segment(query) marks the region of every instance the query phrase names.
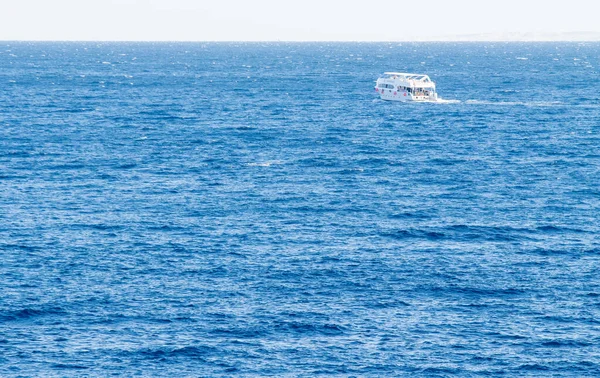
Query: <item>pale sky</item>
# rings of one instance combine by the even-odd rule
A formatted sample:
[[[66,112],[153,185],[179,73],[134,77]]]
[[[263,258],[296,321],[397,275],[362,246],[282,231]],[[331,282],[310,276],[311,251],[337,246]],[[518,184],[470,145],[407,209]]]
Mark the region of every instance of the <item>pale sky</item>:
[[[547,33],[592,32],[600,34],[600,0],[392,0],[181,0],[0,0],[0,40],[193,41],[389,41],[441,39],[464,34]]]

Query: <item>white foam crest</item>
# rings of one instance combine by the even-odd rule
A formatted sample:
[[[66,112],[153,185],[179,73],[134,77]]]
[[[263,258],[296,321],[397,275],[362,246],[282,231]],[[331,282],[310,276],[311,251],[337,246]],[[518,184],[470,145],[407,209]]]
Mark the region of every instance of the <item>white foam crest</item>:
[[[528,102],[512,101],[500,101],[478,100],[473,99],[465,101],[466,104],[479,105],[486,105],[509,106],[519,106],[542,107],[546,107],[559,106],[565,104],[558,101],[532,101]]]
[[[275,161],[271,161],[259,162],[248,163],[247,165],[251,167],[269,167],[273,165],[277,165],[282,164],[282,161],[276,160]]]
[[[433,102],[443,104],[454,104],[461,103],[461,101],[459,100],[450,100],[439,98],[438,97],[437,101],[431,101]]]

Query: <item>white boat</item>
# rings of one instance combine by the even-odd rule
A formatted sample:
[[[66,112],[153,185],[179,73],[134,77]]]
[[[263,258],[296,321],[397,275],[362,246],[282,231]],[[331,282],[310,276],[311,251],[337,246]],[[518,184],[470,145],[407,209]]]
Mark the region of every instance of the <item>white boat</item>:
[[[427,75],[419,74],[402,73],[394,72],[386,72],[380,76],[376,82],[375,89],[383,100],[409,102],[407,101],[426,102],[437,101],[437,95],[435,83]]]

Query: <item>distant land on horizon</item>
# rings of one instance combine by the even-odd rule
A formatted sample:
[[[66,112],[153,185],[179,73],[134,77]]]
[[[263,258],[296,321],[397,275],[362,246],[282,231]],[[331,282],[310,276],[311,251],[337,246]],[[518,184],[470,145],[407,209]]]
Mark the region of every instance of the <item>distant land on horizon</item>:
[[[517,32],[495,33],[464,34],[460,35],[445,36],[422,38],[415,38],[411,41],[420,41],[465,42],[470,41],[479,42],[491,41],[522,42],[560,42],[564,41],[583,42],[593,42],[600,41],[600,32],[583,32],[578,32]]]

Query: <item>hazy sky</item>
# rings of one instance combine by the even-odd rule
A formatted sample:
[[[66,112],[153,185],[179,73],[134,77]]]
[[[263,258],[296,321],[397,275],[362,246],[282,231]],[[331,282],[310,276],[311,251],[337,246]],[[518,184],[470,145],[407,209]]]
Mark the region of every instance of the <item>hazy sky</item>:
[[[414,39],[434,39],[446,36],[477,33],[538,32],[600,32],[600,0],[427,0],[423,1],[383,0],[214,0],[0,0],[0,40],[130,40],[245,41],[268,40],[296,41],[307,40],[317,41],[332,40],[388,41]]]

